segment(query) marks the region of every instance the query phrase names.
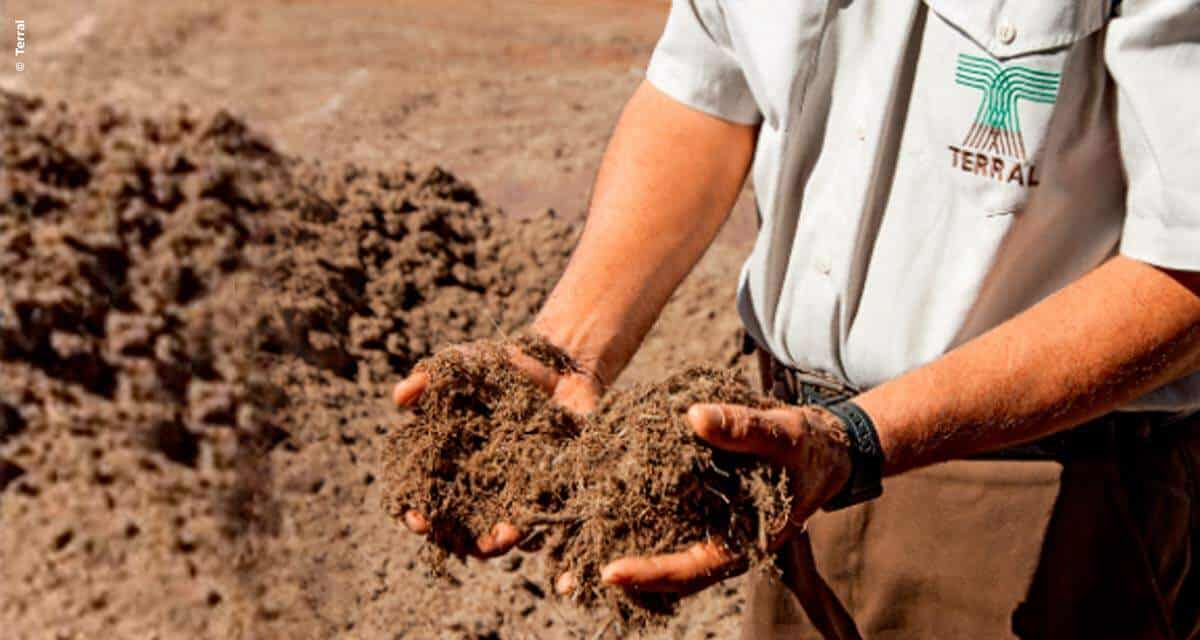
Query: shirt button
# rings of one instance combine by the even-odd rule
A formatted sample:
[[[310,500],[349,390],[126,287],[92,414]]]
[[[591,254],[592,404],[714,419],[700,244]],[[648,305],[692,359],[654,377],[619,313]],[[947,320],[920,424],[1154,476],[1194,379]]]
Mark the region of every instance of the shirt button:
[[[831,265],[828,256],[824,255],[817,255],[814,261],[814,268],[820,273],[824,275],[829,275],[831,271]]]
[[[1016,27],[1012,23],[1005,22],[1000,25],[997,30],[997,37],[1001,43],[1007,45],[1012,44],[1015,40],[1017,33]]]

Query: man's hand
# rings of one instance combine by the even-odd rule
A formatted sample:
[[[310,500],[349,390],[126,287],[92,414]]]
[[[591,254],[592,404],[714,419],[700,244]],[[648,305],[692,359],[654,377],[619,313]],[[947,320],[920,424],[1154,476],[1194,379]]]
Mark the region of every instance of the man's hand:
[[[676,287],[709,247],[738,197],[754,155],[758,127],[729,122],[683,105],[644,82],[626,106],[610,141],[597,178],[584,231],[564,273],[532,325],[534,329],[599,376],[577,375],[560,376],[524,356],[514,356],[514,362],[564,407],[583,413],[594,407],[602,386],[597,380],[613,381],[627,364]],[[510,525],[500,524],[476,543],[480,557],[501,554],[521,540],[521,532]],[[404,408],[416,402],[429,380],[419,369],[395,387],[395,402]],[[427,532],[430,524],[416,512],[405,516],[408,527],[419,533]],[[576,579],[565,574],[555,584],[559,593],[570,591]]]
[[[551,397],[554,402],[571,411],[582,414],[592,411],[604,387],[597,377],[586,372],[574,372],[560,373],[514,348],[509,349],[509,358],[514,366]],[[489,534],[480,537],[476,542],[475,556],[485,558],[504,554],[521,540],[523,533],[510,523],[502,522],[494,525]],[[395,386],[392,398],[399,408],[409,408],[417,403],[428,384],[429,378],[419,365],[410,375]],[[428,532],[430,523],[420,514],[411,510],[405,514],[405,524],[412,531],[422,535]],[[454,347],[469,355],[471,347],[467,346]]]
[[[787,470],[793,504],[789,523],[773,543],[779,546],[803,526],[808,517],[837,493],[849,479],[851,464],[848,441],[839,419],[830,412],[813,406],[758,410],[736,405],[697,404],[690,408],[687,418],[698,435],[715,447],[731,451],[758,455]],[[716,542],[705,542],[676,553],[649,557],[627,557],[610,563],[601,570],[603,583],[644,591],[692,593],[735,574],[741,569],[740,550],[727,548]]]

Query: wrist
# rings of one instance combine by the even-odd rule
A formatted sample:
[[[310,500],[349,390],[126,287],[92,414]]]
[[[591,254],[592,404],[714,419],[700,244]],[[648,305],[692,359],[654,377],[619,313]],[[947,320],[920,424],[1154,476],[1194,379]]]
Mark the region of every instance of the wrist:
[[[902,441],[904,430],[896,428],[909,418],[905,414],[908,409],[886,396],[886,383],[853,398],[854,402],[869,415],[876,429],[884,461],[883,466],[883,475],[888,476],[904,472],[910,468],[909,460],[911,456],[907,454],[907,450]]]

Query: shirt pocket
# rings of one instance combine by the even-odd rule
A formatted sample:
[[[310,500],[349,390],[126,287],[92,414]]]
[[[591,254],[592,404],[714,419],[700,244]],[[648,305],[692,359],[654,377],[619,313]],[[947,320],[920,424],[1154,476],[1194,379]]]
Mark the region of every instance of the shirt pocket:
[[[922,48],[920,70],[917,77],[918,94],[923,94],[926,130],[940,164],[939,171],[947,171],[956,196],[965,206],[991,214],[1011,213],[1022,209],[1032,189],[1040,184],[1043,146],[1062,90],[1070,90],[1072,70],[1083,73],[1083,66],[1067,64],[1080,43],[1106,24],[1110,0],[995,0],[980,2],[953,0],[924,0],[930,9]]]
[[[1111,9],[1110,2],[1101,0],[1082,1],[1056,0],[994,0],[990,2],[964,2],[960,0],[925,0],[927,5],[941,18],[955,27],[999,61],[1067,46],[1092,33],[1103,25]]]

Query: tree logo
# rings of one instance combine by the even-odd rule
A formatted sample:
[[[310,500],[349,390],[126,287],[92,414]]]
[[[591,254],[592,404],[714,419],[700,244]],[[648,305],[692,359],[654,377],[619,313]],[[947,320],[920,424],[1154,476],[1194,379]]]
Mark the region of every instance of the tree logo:
[[[1021,129],[1017,106],[1019,100],[1048,104],[1056,102],[1061,74],[1033,69],[1017,65],[1005,66],[989,58],[959,53],[955,73],[955,83],[982,91],[982,97],[972,125],[962,142],[963,148],[1005,156],[1026,163],[1028,158]]]

